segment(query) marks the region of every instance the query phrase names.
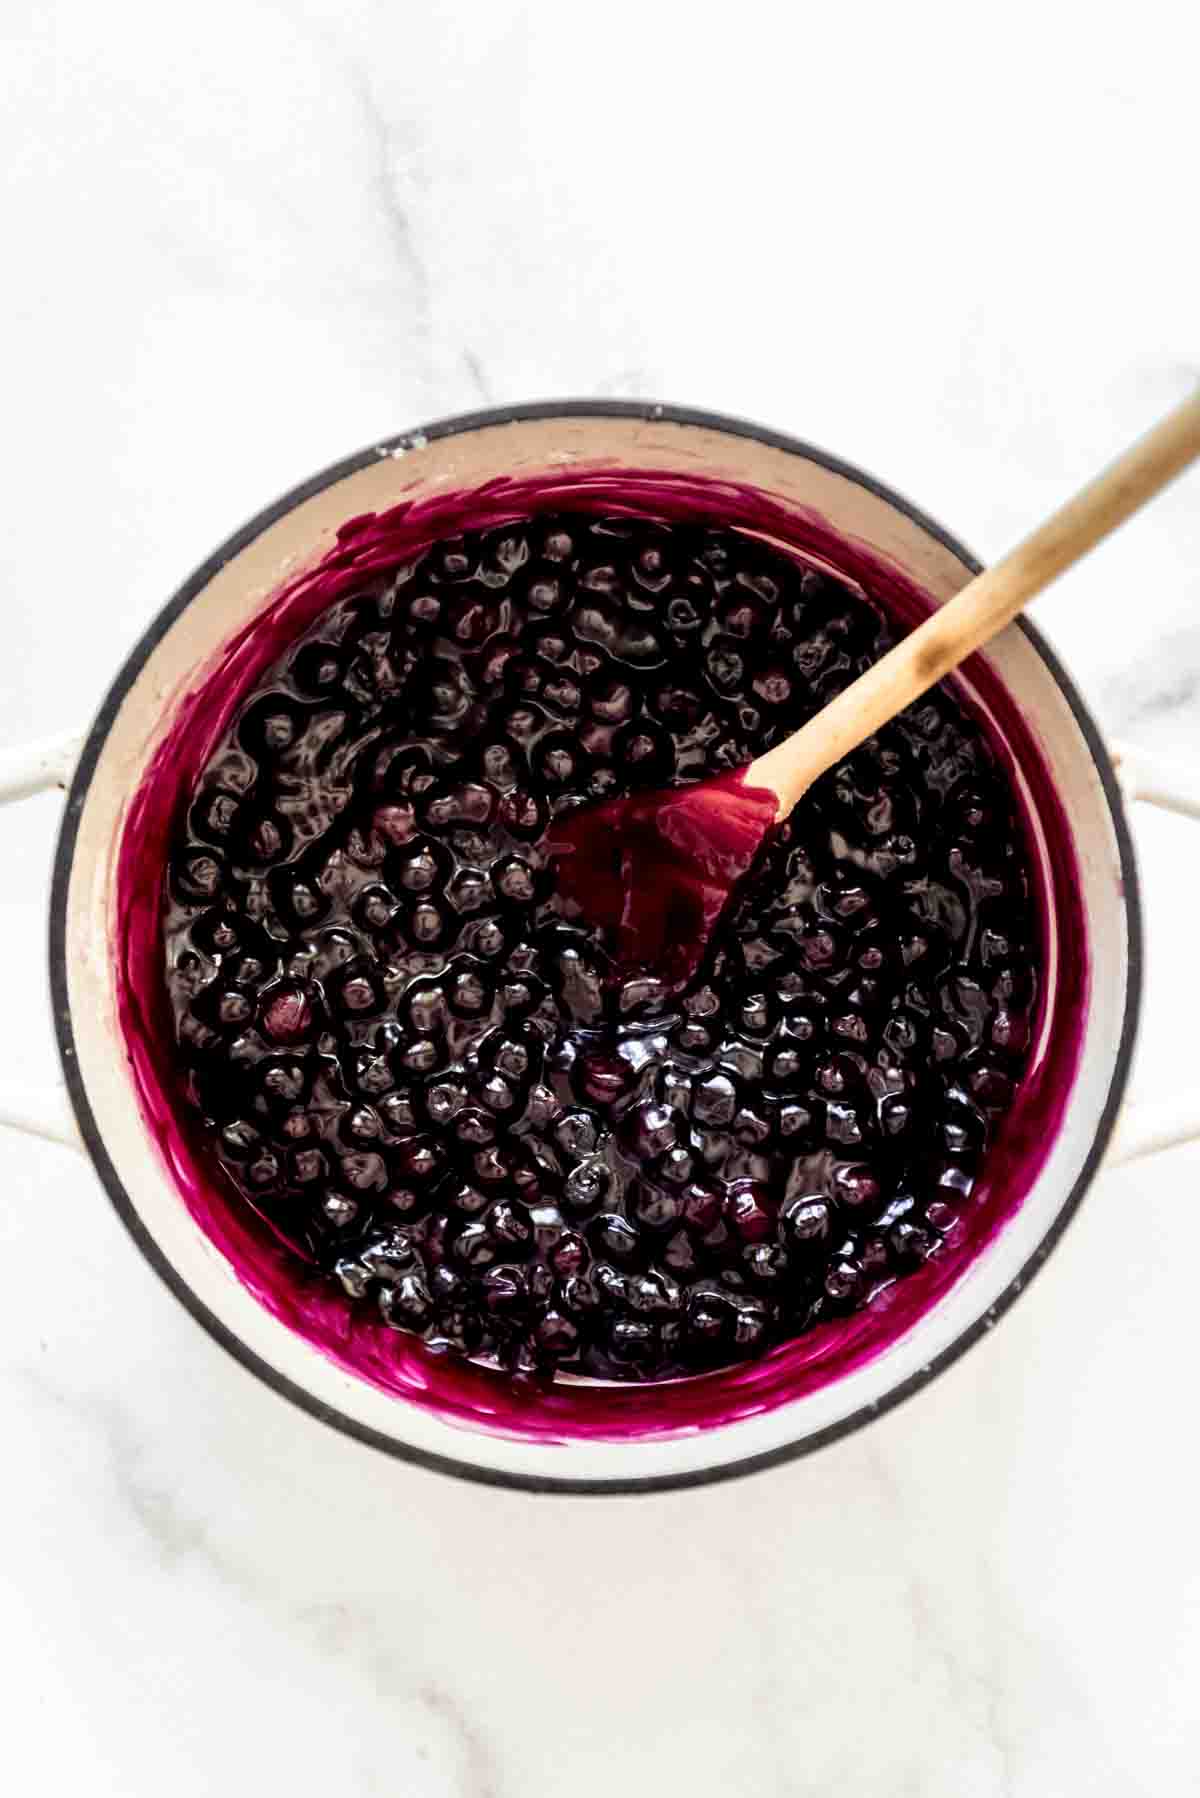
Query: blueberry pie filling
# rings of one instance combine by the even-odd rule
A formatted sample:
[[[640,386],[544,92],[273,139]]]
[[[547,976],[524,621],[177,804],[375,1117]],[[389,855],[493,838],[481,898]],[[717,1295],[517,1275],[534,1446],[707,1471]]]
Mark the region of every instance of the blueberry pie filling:
[[[258,680],[187,796],[169,857],[161,925],[178,1065],[206,1145],[241,1198],[314,1274],[432,1350],[493,1361],[515,1373],[651,1381],[724,1368],[860,1311],[955,1240],[993,1138],[1025,1072],[1037,1012],[1040,952],[1025,832],[981,726],[941,687],[827,774],[768,842],[685,982],[622,959],[559,886],[546,831],[574,808],[737,771],[803,721],[878,657],[890,642],[884,616],[858,586],[733,529],[563,511],[436,542],[411,560],[365,573]]]

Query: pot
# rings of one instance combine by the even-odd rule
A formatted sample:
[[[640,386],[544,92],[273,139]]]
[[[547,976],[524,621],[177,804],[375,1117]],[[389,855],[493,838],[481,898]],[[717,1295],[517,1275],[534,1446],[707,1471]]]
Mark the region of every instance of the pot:
[[[1054,1247],[1108,1154],[1142,1154],[1200,1132],[1200,1103],[1194,1096],[1119,1120],[1138,1018],[1142,962],[1137,875],[1125,808],[1136,797],[1200,817],[1200,775],[1109,748],[1066,672],[1028,621],[1012,626],[962,672],[963,697],[993,723],[1024,809],[1045,912],[1047,989],[1029,1086],[1041,1099],[1025,1117],[1021,1172],[998,1223],[955,1277],[873,1340],[738,1389],[692,1381],[685,1410],[618,1386],[581,1394],[578,1413],[497,1400],[496,1375],[480,1370],[468,1397],[436,1402],[413,1345],[406,1380],[381,1381],[345,1357],[333,1333],[298,1326],[259,1265],[248,1269],[194,1193],[171,1123],[157,1118],[130,972],[122,870],[133,854],[157,881],[166,846],[138,807],[200,693],[245,684],[256,632],[280,616],[280,594],[331,545],[345,520],[404,504],[433,523],[463,503],[492,518],[534,487],[568,504],[600,505],[617,490],[744,521],[809,554],[849,544],[899,590],[940,605],[980,566],[946,531],[870,477],[808,445],[736,420],[662,406],[564,401],[458,417],[369,448],[295,488],[222,545],[165,606],[118,672],[87,735],[10,753],[0,764],[0,798],[70,782],[50,901],[50,979],[66,1095],[0,1086],[0,1119],[83,1147],[138,1247],[194,1317],[255,1376],[323,1421],[386,1452],[468,1478],[533,1489],[620,1492],[695,1484],[771,1465],[848,1433],[928,1383],[996,1322]]]

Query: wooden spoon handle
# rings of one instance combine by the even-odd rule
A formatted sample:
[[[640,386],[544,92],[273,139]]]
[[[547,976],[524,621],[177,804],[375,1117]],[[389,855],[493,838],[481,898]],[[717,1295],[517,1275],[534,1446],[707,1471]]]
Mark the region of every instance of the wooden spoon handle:
[[[1149,500],[1200,455],[1200,389],[1065,504],[999,562],[977,576],[788,739],[753,762],[745,777],[748,785],[773,788],[780,796],[780,817],[785,816],[815,780],[1004,627],[1035,596]]]

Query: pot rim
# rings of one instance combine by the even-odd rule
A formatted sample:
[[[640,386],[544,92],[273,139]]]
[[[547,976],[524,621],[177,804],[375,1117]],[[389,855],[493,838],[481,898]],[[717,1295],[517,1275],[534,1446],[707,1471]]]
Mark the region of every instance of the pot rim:
[[[369,445],[291,488],[252,517],[188,577],[152,620],[123,662],[94,718],[72,779],[55,853],[49,917],[49,970],[56,1036],[68,1093],[86,1150],[118,1215],[151,1267],[200,1326],[241,1365],[274,1392],[341,1433],[403,1461],[479,1484],[548,1494],[625,1495],[707,1485],[787,1463],[854,1432],[895,1407],[949,1368],[1006,1313],[1061,1239],[1102,1163],[1126,1089],[1141,1007],[1143,980],[1143,926],[1138,870],[1123,797],[1099,729],[1074,683],[1040,632],[1023,616],[1016,621],[1053,679],[1077,723],[1100,781],[1117,845],[1125,912],[1127,979],[1124,1010],[1113,1070],[1093,1140],[1079,1174],[1035,1248],[998,1298],[925,1365],[883,1395],[804,1439],[708,1467],[674,1473],[589,1479],[501,1470],[409,1445],[348,1416],[276,1370],[217,1317],[185,1281],[145,1226],[110,1158],[77,1063],[66,966],[67,905],[79,823],[100,755],[121,705],[149,656],[192,601],[227,563],[297,505],[383,457],[478,429],[557,418],[617,418],[696,427],[755,442],[811,461],[877,496],[954,555],[975,574],[984,566],[959,540],[898,492],[853,465],[803,440],[741,418],[689,407],[649,401],[574,399],[541,401],[456,414]]]

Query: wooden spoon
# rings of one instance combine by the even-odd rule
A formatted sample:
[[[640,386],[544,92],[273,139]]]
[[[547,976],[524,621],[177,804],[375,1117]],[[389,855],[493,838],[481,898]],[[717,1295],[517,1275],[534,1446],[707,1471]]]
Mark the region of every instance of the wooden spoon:
[[[793,734],[737,774],[678,788],[642,793],[566,815],[553,826],[547,844],[557,863],[559,891],[591,920],[612,932],[621,960],[644,964],[670,980],[685,978],[694,970],[734,885],[749,868],[769,828],[786,817],[817,779],[1011,622],[1025,605],[1200,456],[1200,394],[1199,389],[996,564],[976,577]]]
[[[786,816],[815,780],[1012,621],[1026,604],[1165,487],[1200,454],[1200,390],[1173,411],[997,563],[977,576],[796,732],[748,766],[745,782],[777,792],[779,819]]]

